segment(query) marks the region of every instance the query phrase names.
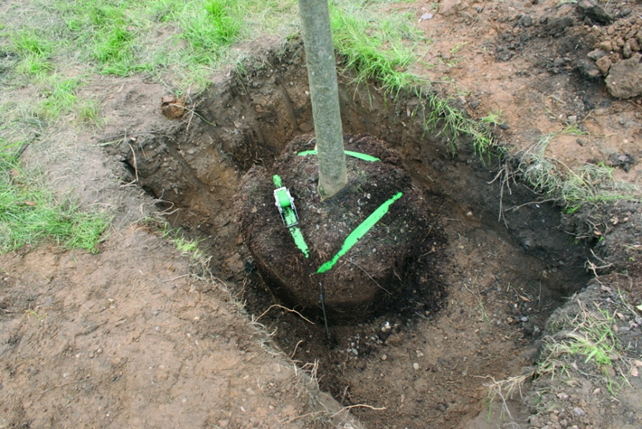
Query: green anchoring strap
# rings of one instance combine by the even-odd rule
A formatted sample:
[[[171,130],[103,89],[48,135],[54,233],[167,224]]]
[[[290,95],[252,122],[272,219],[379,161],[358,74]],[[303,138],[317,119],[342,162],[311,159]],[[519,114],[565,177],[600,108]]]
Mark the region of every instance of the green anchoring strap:
[[[317,274],[323,273],[329,271],[343,255],[347,253],[384,215],[388,212],[390,206],[404,194],[399,192],[380,206],[367,218],[346,238],[342,247],[338,253],[334,256],[332,260],[326,262],[317,270]]]
[[[283,192],[277,193],[277,197],[283,211],[283,216],[287,224],[290,225],[297,222],[296,216],[290,204],[290,201],[285,191],[281,191]],[[296,245],[302,252],[306,258],[309,258],[309,249],[300,229],[297,225],[292,227],[288,228]],[[273,175],[273,182],[276,188],[282,188],[282,181],[279,175]]]
[[[350,156],[367,161],[371,162],[375,162],[380,161],[380,159],[369,155],[357,152],[349,151],[344,151],[346,155]],[[299,156],[317,155],[317,150],[311,150],[307,151],[299,152],[298,155]]]

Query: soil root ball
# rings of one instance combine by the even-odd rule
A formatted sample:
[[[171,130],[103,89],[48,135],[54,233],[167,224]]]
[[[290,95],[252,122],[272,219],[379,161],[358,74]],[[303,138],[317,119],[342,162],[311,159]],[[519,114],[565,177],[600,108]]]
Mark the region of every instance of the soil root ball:
[[[314,150],[314,136],[302,135],[290,142],[269,172],[261,166],[254,166],[242,180],[237,206],[243,238],[264,280],[285,303],[301,310],[312,317],[321,318],[320,289],[322,285],[328,322],[334,324],[355,322],[365,320],[394,302],[408,285],[406,271],[410,264],[419,257],[432,230],[429,207],[421,191],[413,186],[398,154],[385,148],[381,142],[370,136],[344,136],[346,150],[376,157],[380,161],[370,161],[347,155],[348,185],[338,194],[322,202],[317,192],[318,168],[315,153],[304,155],[299,153]],[[294,199],[299,218],[298,228],[309,249],[309,258],[296,244],[291,230],[285,227],[275,203],[273,178],[277,174]],[[388,211],[340,257],[336,257],[354,237],[353,232],[381,206],[388,206]],[[321,267],[337,261],[329,270],[319,273]]]

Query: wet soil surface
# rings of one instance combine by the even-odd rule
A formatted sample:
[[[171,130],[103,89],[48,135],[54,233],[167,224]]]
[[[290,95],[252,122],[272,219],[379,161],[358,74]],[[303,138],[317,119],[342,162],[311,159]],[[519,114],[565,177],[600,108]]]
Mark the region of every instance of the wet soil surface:
[[[598,275],[613,269],[619,275],[600,276],[601,288],[621,289],[640,305],[640,203],[623,201],[578,219],[565,215],[518,182],[495,180],[501,165],[482,163],[465,137],[455,140],[446,133],[427,133],[410,117],[419,100],[405,95],[395,103],[375,88],[357,93],[344,75],[340,90],[345,133],[374,135],[400,154],[415,186],[426,193],[433,213],[431,237],[415,271],[428,270],[439,294],[427,298],[421,287],[407,287],[398,305],[356,325],[331,325],[329,343],[322,323],[311,324],[286,309],[257,271],[237,225],[236,197],[242,176],[255,164],[270,169],[288,141],[313,130],[301,44],[267,41],[251,50],[244,77],[219,73],[206,93],[186,100],[184,116],[174,121],[161,114],[163,87],[136,79],[98,80],[88,91],[101,95],[109,125],[96,135],[67,131],[40,152],[34,147],[24,152],[26,162],[42,163],[59,191],[72,190],[82,201],[111,207],[115,225],[96,256],[44,247],[2,256],[0,294],[0,403],[0,426],[155,427],[338,427],[350,417],[337,411],[346,406],[366,427],[500,427],[510,421],[499,405],[488,412],[486,383],[527,372],[536,359],[549,316],[590,279],[584,265],[589,257]],[[422,1],[391,6],[391,11],[412,9],[433,43],[424,60],[433,65],[423,71],[435,81],[450,83],[439,88],[474,118],[501,109],[503,123],[495,129],[497,137],[517,154],[543,136],[573,124],[589,133],[581,136],[562,134],[553,139],[546,154],[573,166],[603,161],[617,168],[613,175],[635,184],[640,175],[640,98],[613,99],[604,80],[615,64],[633,58],[642,6],[616,2],[606,8],[612,19],[608,24],[577,6],[549,1],[489,3],[441,0],[436,11]],[[526,401],[509,402],[514,427],[638,427],[640,414],[639,379],[628,373],[632,389],[622,385],[615,399],[606,386],[586,375],[580,357],[571,382],[543,380],[524,385]],[[211,257],[207,279],[189,268],[184,257],[139,222],[161,216],[202,242]],[[626,322],[629,357],[639,359],[639,327]],[[567,232],[586,231],[585,218],[596,225],[587,239],[575,243]],[[586,300],[612,300],[608,289],[588,290]],[[314,380],[335,399],[319,394]]]

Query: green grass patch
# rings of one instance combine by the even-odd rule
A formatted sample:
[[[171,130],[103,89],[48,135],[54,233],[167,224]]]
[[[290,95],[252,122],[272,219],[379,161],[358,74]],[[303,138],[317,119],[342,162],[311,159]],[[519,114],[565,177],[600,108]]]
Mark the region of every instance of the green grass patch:
[[[59,201],[34,178],[26,174],[20,167],[16,159],[22,144],[16,143],[12,144],[0,139],[0,252],[5,253],[19,248],[25,245],[34,245],[44,240],[50,240],[66,248],[81,248],[94,252],[98,251],[96,247],[109,223],[102,214],[84,212],[70,200]]]
[[[180,15],[179,22],[183,30],[181,38],[187,42],[190,49],[189,59],[198,64],[212,65],[217,62],[225,47],[236,41],[239,35],[242,22],[238,12],[237,3],[231,0],[211,0],[203,3],[194,2],[187,5]]]
[[[23,56],[31,54],[41,57],[46,57],[50,55],[52,51],[52,43],[46,38],[40,35],[33,29],[22,28],[21,31],[15,33],[10,36],[14,51],[19,55]]]
[[[47,121],[54,122],[64,115],[71,115],[74,120],[81,123],[97,124],[98,118],[98,106],[91,100],[78,98],[77,91],[83,84],[80,78],[68,78],[66,79],[54,74],[40,80],[41,94],[43,99],[37,105],[36,112]]]
[[[51,41],[32,30],[23,28],[23,29],[10,35],[10,49],[18,55],[21,59],[15,70],[20,74],[35,75],[42,75],[47,73],[53,69],[53,65],[50,61],[50,57],[53,49]]]
[[[429,83],[426,79],[408,71],[409,67],[415,63],[416,57],[414,49],[420,41],[428,42],[417,28],[411,23],[411,13],[397,13],[386,16],[356,5],[341,3],[331,8],[331,22],[336,52],[343,58],[345,67],[355,72],[355,83],[360,84],[376,80],[387,90],[395,94],[414,85]]]
[[[53,70],[53,64],[45,58],[35,54],[30,53],[23,57],[22,61],[17,65],[16,70],[18,73],[22,74],[40,76],[45,75]]]

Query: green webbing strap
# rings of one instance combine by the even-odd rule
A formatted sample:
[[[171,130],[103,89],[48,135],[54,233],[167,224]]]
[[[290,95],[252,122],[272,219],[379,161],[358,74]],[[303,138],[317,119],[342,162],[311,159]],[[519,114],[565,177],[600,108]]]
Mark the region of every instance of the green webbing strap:
[[[379,207],[346,238],[342,247],[338,253],[334,256],[332,260],[326,262],[317,270],[317,274],[323,273],[331,269],[335,265],[339,258],[349,251],[351,247],[355,245],[388,211],[390,206],[404,194],[400,192],[385,202]]]
[[[276,194],[283,212],[283,216],[288,226],[297,222],[296,216],[290,204],[290,201],[285,190],[281,191]],[[305,257],[309,259],[309,249],[300,229],[297,225],[289,228],[291,234],[297,247],[301,250]],[[282,188],[282,181],[279,175],[273,175],[273,184],[278,188]]]
[[[350,156],[367,161],[371,162],[375,162],[380,161],[380,159],[369,155],[357,152],[349,151],[344,151],[346,155]],[[317,150],[308,150],[310,151],[305,151],[298,153],[298,156],[300,156],[317,155]]]
[[[290,228],[289,228],[294,241],[297,246],[302,252],[306,258],[309,258],[309,250],[299,227],[295,226]]]

